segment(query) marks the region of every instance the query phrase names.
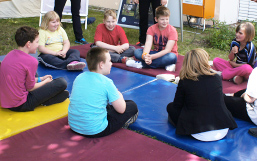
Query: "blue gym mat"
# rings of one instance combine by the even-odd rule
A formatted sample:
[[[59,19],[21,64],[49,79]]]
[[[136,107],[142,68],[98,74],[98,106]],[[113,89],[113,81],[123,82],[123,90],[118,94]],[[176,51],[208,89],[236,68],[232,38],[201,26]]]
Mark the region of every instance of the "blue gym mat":
[[[176,89],[176,85],[172,83],[161,80],[157,80],[141,87],[128,92],[124,94],[124,98],[133,100],[137,103],[139,111],[138,119],[135,123],[130,126],[131,129],[136,130],[142,131],[146,134],[153,136],[160,140],[171,144],[175,146],[188,151],[212,160],[246,161],[257,160],[257,139],[248,134],[248,128],[257,127],[250,123],[237,119],[238,128],[229,131],[228,135],[223,139],[219,141],[209,142],[202,142],[195,139],[190,136],[186,136],[176,135],[174,126],[168,123],[168,115],[166,111],[166,107],[168,103],[173,101],[175,94]]]

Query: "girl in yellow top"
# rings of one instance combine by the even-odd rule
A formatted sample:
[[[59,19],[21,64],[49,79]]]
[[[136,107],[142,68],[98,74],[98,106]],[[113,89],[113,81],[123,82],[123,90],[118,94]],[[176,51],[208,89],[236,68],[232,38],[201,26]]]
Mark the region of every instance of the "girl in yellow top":
[[[70,43],[68,39],[68,37],[65,31],[61,26],[60,18],[59,17],[57,13],[53,11],[48,11],[50,12],[46,13],[42,21],[39,32],[39,48],[38,48],[40,53],[39,57],[39,61],[45,65],[45,66],[54,68],[58,69],[79,70],[83,70],[86,65],[84,62],[80,62],[80,53],[78,50],[74,49],[70,49]]]

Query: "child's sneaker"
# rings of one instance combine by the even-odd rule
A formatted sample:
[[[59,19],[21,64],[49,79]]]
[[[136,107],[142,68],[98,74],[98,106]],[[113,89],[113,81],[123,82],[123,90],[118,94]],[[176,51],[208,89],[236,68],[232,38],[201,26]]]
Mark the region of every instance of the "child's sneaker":
[[[233,82],[238,85],[242,83],[244,80],[245,79],[241,76],[236,76],[233,78]]]
[[[167,66],[164,68],[168,71],[175,71],[176,65],[177,64],[172,64]]]
[[[127,121],[123,126],[122,128],[127,129],[129,125],[135,122],[138,116],[138,112],[128,120]]]
[[[138,42],[137,41],[136,46],[144,47],[144,44],[140,42]]]
[[[70,70],[83,70],[85,68],[86,64],[83,62],[73,61],[67,65],[67,69]]]
[[[142,67],[142,62],[133,60],[128,60],[127,59],[126,66],[131,67],[137,68],[141,69],[143,66]]]
[[[127,60],[134,60],[134,58],[132,57],[128,57],[124,56],[121,60],[123,64],[126,64]]]
[[[90,44],[83,38],[79,40],[74,41],[76,42],[74,43],[81,44]]]

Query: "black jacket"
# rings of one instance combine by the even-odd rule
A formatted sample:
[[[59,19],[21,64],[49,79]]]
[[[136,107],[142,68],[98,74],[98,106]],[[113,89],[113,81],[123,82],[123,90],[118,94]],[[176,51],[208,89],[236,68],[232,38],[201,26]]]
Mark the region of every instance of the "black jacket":
[[[176,134],[187,135],[208,131],[213,130],[217,130],[227,128],[233,129],[237,127],[237,125],[233,118],[231,114],[226,107],[224,100],[222,89],[222,84],[221,79],[217,74],[213,76],[208,76],[204,75],[198,77],[199,81],[188,80],[190,79],[180,80],[178,85],[173,104],[174,108],[180,108],[181,112],[178,118],[177,123]]]

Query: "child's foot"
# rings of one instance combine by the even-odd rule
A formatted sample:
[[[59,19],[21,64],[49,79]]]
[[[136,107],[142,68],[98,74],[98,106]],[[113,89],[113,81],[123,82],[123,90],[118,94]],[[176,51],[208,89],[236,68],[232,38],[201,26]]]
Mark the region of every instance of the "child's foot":
[[[90,44],[83,38],[79,40],[74,41],[76,42],[74,43],[81,44]]]
[[[67,69],[70,70],[83,70],[85,68],[86,64],[83,62],[73,61],[67,65]]]
[[[171,64],[173,65],[169,65],[164,68],[168,71],[175,71],[176,65],[177,64]]]
[[[240,76],[236,76],[233,78],[233,82],[238,85],[242,83],[244,80],[244,78]]]
[[[129,125],[135,122],[138,116],[138,112],[128,120],[127,121],[123,126],[122,128],[127,129]]]
[[[220,77],[222,74],[222,72],[221,71],[217,71],[211,68],[210,71],[219,75]]]
[[[139,46],[144,47],[144,44],[140,42],[138,42],[137,41],[136,46]]]
[[[141,62],[139,61],[131,60],[127,60],[126,65],[126,66],[131,67],[137,68],[141,69],[143,67]]]
[[[123,64],[126,64],[127,60],[134,60],[134,58],[132,57],[128,57],[124,56],[121,60]]]

